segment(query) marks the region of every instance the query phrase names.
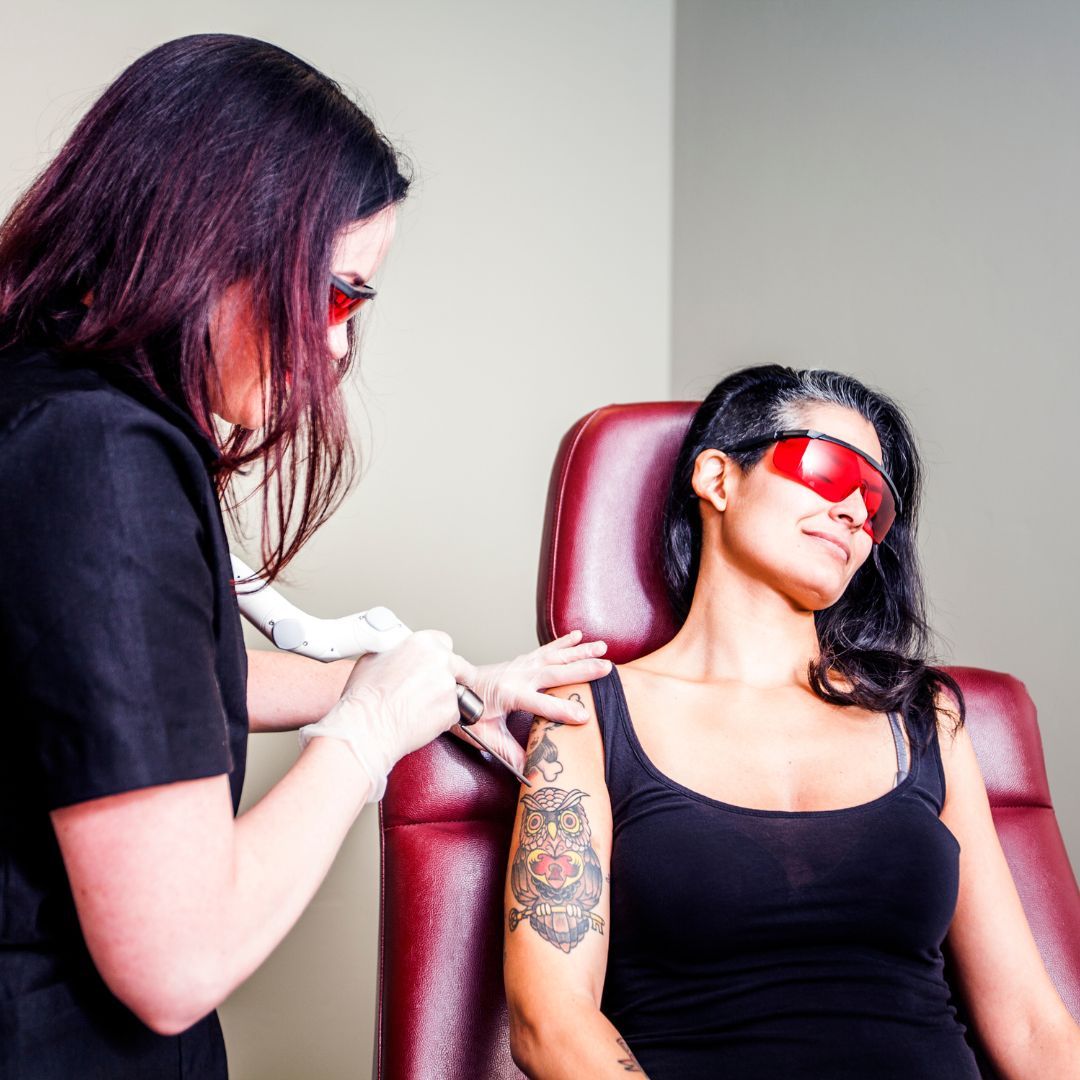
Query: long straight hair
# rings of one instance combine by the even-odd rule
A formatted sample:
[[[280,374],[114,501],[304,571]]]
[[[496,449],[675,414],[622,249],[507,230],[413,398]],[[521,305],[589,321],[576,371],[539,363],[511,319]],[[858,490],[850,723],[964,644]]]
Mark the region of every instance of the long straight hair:
[[[213,34],[184,37],[164,44],[137,59],[103,92],[51,163],[24,193],[0,227],[0,347],[37,340],[94,364],[123,366],[190,414],[222,453],[215,479],[221,496],[238,471],[255,462],[261,466],[263,575],[272,580],[341,501],[357,473],[340,381],[346,367],[331,357],[327,339],[330,260],[339,231],[404,199],[409,185],[399,156],[365,113],[329,77],[279,47],[245,37]],[[258,433],[238,427],[222,435],[210,407],[221,384],[209,340],[210,320],[225,289],[237,282],[250,283],[252,323],[260,329],[267,372],[267,422]],[[349,324],[350,360],[356,342]]]
[[[952,676],[928,663],[933,638],[926,617],[924,590],[915,541],[923,472],[915,439],[905,415],[893,400],[848,375],[828,370],[799,370],[773,364],[739,369],[718,383],[698,408],[680,447],[665,506],[663,530],[663,569],[672,608],[681,623],[690,611],[700,564],[702,528],[699,500],[691,485],[697,455],[707,448],[723,448],[779,430],[803,428],[802,409],[819,403],[838,405],[855,411],[875,428],[883,453],[882,465],[896,484],[904,508],[883,540],[853,576],[842,596],[830,607],[814,612],[820,654],[809,663],[808,676],[813,693],[829,703],[902,713],[923,740],[929,738],[935,718],[935,693],[946,688],[957,699],[956,728],[964,724],[965,708],[962,690]],[[754,468],[768,448],[728,454],[744,472]],[[829,674],[838,671],[850,684],[851,690],[839,688]]]

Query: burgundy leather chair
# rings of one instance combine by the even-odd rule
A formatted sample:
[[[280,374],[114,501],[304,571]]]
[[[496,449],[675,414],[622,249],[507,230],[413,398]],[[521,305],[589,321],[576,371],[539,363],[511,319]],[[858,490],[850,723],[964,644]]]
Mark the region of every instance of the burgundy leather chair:
[[[517,795],[515,780],[448,736],[403,760],[394,770],[380,812],[382,875],[375,1075],[381,1080],[474,1080],[522,1076],[510,1058],[501,974],[503,883]],[[673,635],[657,559],[660,510],[675,455],[696,402],[607,406],[588,414],[567,433],[558,450],[549,491],[537,590],[539,639],[544,642],[575,627],[608,642],[611,659],[623,663],[659,646]],[[1045,963],[1072,1014],[1080,1019],[1080,897],[1051,805],[1034,705],[1021,682],[1007,674],[967,667],[950,668],[966,694],[969,729],[988,789],[998,833]],[[511,729],[524,741],[530,717],[518,713],[510,718]]]

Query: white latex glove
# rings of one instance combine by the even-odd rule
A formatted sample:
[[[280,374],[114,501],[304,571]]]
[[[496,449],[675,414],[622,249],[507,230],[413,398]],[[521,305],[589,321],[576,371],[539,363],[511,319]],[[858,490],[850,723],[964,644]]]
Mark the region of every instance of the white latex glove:
[[[480,720],[470,727],[496,754],[508,761],[521,771],[525,762],[525,751],[506,727],[506,717],[511,711],[520,710],[563,724],[582,724],[588,715],[584,707],[574,702],[542,693],[546,689],[595,680],[610,672],[611,663],[600,658],[608,646],[602,641],[581,642],[582,632],[575,630],[545,645],[505,662],[475,668],[474,681],[459,680],[475,691],[484,702],[485,710]],[[456,725],[453,732],[466,741],[470,741]]]
[[[477,669],[452,651],[451,637],[439,631],[418,631],[389,651],[363,655],[355,663],[339,700],[321,720],[298,730],[302,749],[314,737],[337,737],[348,744],[373,785],[368,802],[378,801],[384,793],[389,772],[397,761],[450,728],[459,717],[456,683],[468,685],[478,679]]]

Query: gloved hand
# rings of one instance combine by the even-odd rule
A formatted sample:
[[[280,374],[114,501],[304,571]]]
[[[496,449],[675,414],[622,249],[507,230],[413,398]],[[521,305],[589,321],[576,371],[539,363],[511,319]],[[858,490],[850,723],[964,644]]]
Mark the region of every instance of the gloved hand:
[[[475,667],[474,682],[458,679],[475,691],[484,702],[485,710],[480,720],[470,728],[499,756],[510,762],[520,771],[524,765],[526,753],[506,727],[506,715],[515,710],[523,710],[561,724],[582,724],[588,715],[583,705],[543,693],[545,689],[594,680],[607,674],[611,667],[610,661],[600,659],[607,647],[603,641],[581,642],[582,632],[575,630],[545,645],[505,662]],[[468,741],[459,728],[455,726],[453,733]]]
[[[322,720],[298,729],[302,749],[312,738],[326,736],[342,739],[349,745],[374,787],[368,801],[378,801],[384,793],[389,772],[398,760],[450,728],[459,717],[456,683],[469,685],[478,679],[477,669],[452,651],[451,637],[439,631],[418,631],[387,652],[362,655],[354,665],[340,698]]]

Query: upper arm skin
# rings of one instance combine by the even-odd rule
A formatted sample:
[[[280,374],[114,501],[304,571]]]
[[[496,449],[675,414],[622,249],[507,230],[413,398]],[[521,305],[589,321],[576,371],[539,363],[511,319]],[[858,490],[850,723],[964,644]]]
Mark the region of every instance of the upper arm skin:
[[[372,789],[348,746],[339,739],[313,739],[286,774],[260,801],[234,821],[228,777],[220,775],[153,786],[90,800],[53,811],[51,816],[87,946],[106,984],[145,1024],[162,1034],[176,1034],[209,1012],[258,967],[292,927],[322,881],[344,837]]]
[[[939,704],[939,740],[946,782],[946,799],[940,818],[960,844],[958,901],[948,938],[958,977],[979,1037],[1003,1077],[1066,1076],[1080,1052],[1080,1030],[1066,1009],[1043,964],[997,836],[984,783],[967,730],[963,728],[953,737],[951,721]]]
[[[51,816],[88,949],[102,977],[113,993],[151,1027],[172,1034],[218,1003],[224,990],[215,985],[216,958],[205,954],[229,935],[226,928],[210,931],[207,920],[226,917],[219,903],[232,862],[233,822],[228,778],[223,775],[134,790],[54,810]],[[206,1006],[179,1022],[173,1022],[174,1002],[203,1001]]]
[[[612,837],[611,809],[604,778],[603,750],[590,689],[584,683],[550,691],[563,698],[579,697],[590,715],[584,726],[562,726],[537,718],[529,736],[527,772],[532,788],[522,786],[513,831],[505,895],[506,908],[504,974],[511,1021],[511,1042],[516,1056],[542,1033],[556,1038],[560,1023],[573,1024],[585,1009],[599,1011],[607,960],[609,917],[609,873]]]

